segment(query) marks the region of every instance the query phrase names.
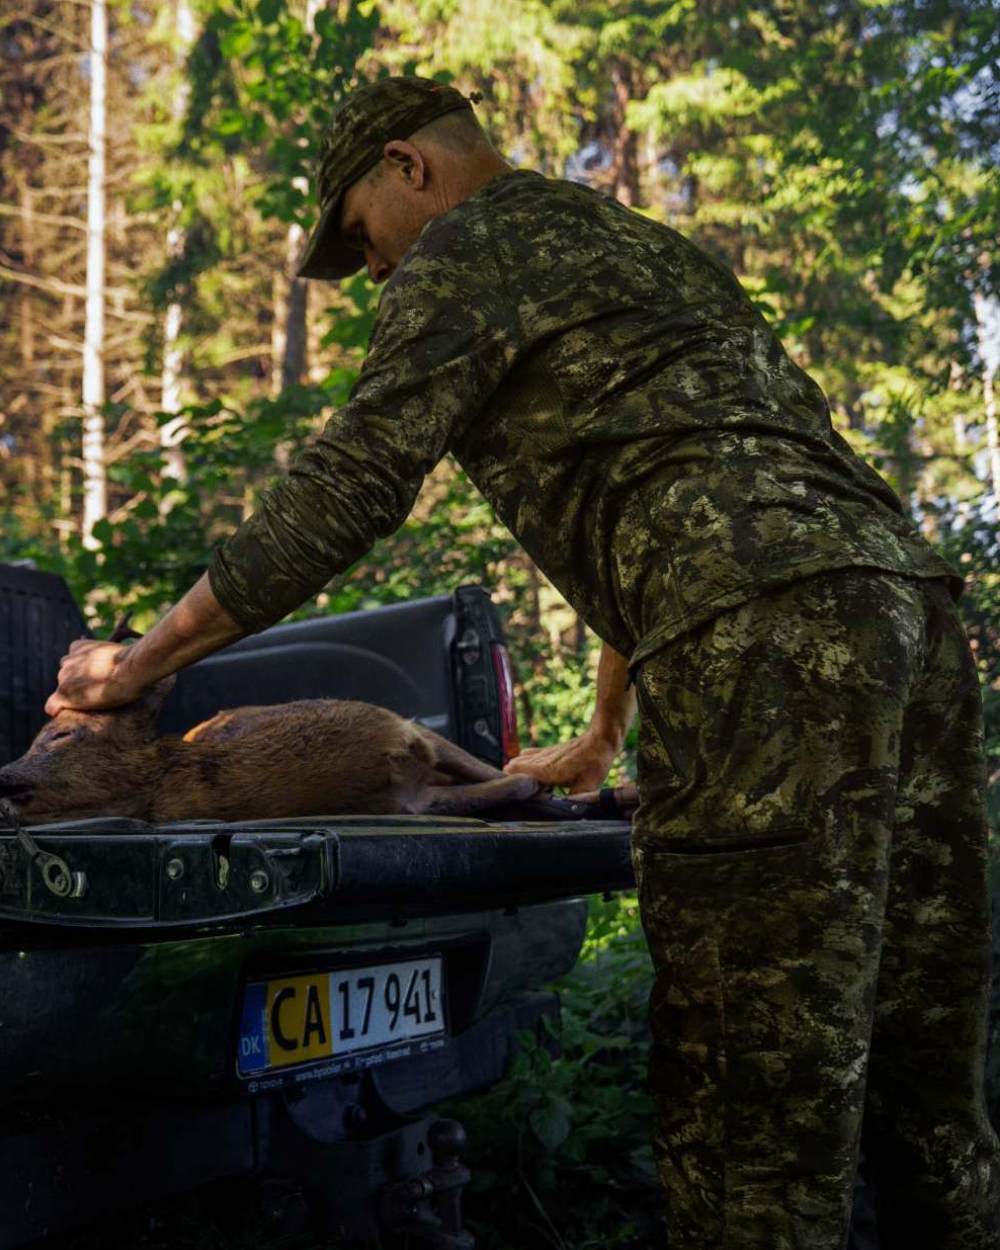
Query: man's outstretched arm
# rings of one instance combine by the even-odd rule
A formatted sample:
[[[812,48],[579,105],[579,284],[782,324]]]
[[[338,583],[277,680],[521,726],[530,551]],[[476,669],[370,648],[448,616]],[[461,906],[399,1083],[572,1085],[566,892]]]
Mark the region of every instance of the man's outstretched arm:
[[[64,706],[87,710],[119,706],[133,701],[158,680],[244,636],[248,631],[230,616],[218,601],[205,573],[187,593],[144,637],[131,645],[85,640],[74,642],[60,666],[58,690],[46,701],[45,712],[52,717]]]
[[[519,323],[488,256],[458,221],[453,220],[424,235],[384,289],[367,359],[346,405],[331,417],[319,439],[296,457],[288,474],[263,494],[255,511],[213,555],[208,574],[138,643],[128,649],[92,642],[75,643],[61,670],[59,689],[46,706],[51,713],[66,705],[91,710],[132,702],[149,684],[240,637],[276,623],[367,552],[377,538],[395,531],[409,512],[424,476],[443,455],[453,432],[475,415],[500,383],[519,351]]]
[[[636,711],[635,687],[627,687],[629,662],[605,642],[600,653],[594,714],[589,727],[580,737],[547,748],[527,748],[505,766],[505,772],[528,774],[545,784],[562,786],[572,794],[592,791],[604,780],[612,763],[621,750]]]

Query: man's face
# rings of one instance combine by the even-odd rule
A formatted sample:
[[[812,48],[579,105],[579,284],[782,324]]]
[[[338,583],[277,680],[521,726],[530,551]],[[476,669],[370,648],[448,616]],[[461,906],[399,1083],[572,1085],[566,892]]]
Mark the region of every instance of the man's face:
[[[371,281],[379,284],[390,276],[429,218],[427,196],[421,197],[401,168],[387,162],[348,188],[344,195],[341,212],[341,232],[347,242],[364,255]]]

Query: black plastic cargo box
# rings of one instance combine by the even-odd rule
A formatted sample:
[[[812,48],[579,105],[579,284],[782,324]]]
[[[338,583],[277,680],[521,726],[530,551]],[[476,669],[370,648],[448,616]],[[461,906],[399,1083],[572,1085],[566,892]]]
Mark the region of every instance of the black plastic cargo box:
[[[89,635],[80,611],[64,581],[58,576],[26,567],[0,563],[0,764],[7,763],[25,751],[45,719],[44,702],[56,687],[59,662],[73,640]]]

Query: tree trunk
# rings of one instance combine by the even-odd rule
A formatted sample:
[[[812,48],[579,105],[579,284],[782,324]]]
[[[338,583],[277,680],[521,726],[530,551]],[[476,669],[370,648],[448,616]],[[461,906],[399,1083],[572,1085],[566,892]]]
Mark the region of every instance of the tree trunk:
[[[982,367],[983,392],[986,426],[989,473],[994,497],[1000,501],[1000,437],[998,433],[997,410],[994,383],[1000,352],[1000,308],[995,305],[990,309],[987,299],[978,291],[974,294],[974,306],[977,324],[977,336]]]
[[[280,375],[281,388],[300,382],[306,367],[306,281],[295,276],[306,242],[305,232],[296,222],[289,227],[286,242],[286,272],[284,352]],[[296,178],[292,182],[307,191],[306,179]]]
[[[967,453],[968,445],[966,421],[964,413],[958,412],[953,415],[953,428],[955,440],[955,450],[957,455],[963,456]],[[950,363],[949,389],[957,393],[962,391],[964,383],[964,370],[960,363],[953,359]]]
[[[88,180],[88,233],[85,330],[83,360],[83,426],[82,449],[83,477],[83,543],[90,550],[100,545],[93,535],[93,526],[107,514],[107,497],[105,458],[105,423],[103,409],[105,394],[103,361],[105,297],[105,118],[107,15],[105,0],[92,0],[91,17],[90,83],[91,95]]]
[[[633,80],[631,67],[625,61],[616,61],[612,68],[611,74],[614,99],[611,174],[611,194],[626,206],[636,206],[639,201],[638,148],[638,135],[628,128],[626,121],[627,106],[633,94]]]
[[[271,396],[276,396],[286,387],[301,381],[306,368],[307,308],[307,285],[305,280],[294,277],[304,249],[305,233],[296,222],[289,227],[286,237],[285,266],[283,271],[275,275],[273,303],[274,314],[271,344]],[[297,185],[305,180],[297,178],[294,181]]]
[[[161,410],[165,413],[178,414],[182,404],[183,354],[179,342],[184,310],[179,300],[173,300],[168,306],[164,319],[161,385]],[[194,17],[189,0],[176,0],[175,14],[178,78],[171,109],[173,119],[176,123],[185,115],[190,94],[190,81],[185,70],[186,59],[195,37]],[[187,472],[182,443],[187,431],[186,421],[179,416],[160,425],[160,441],[164,474],[182,482],[186,480]],[[175,259],[183,255],[186,242],[186,231],[176,220],[183,206],[176,200],[172,206],[176,222],[168,230],[166,248],[168,258]]]
[[[33,315],[33,293],[31,287],[23,283],[20,289],[21,301],[21,360],[26,376],[30,376],[34,366],[35,356],[35,345]],[[33,271],[35,262],[34,248],[33,209],[32,192],[26,181],[21,181],[21,211],[22,263],[26,271]]]
[[[161,412],[177,414],[181,406],[181,385],[183,362],[183,354],[178,342],[182,319],[182,308],[180,302],[174,301],[168,306],[164,321],[164,341],[161,383]],[[182,416],[176,416],[161,425],[159,430],[164,474],[183,482],[187,476],[185,456],[181,445],[186,432],[186,423]],[[168,234],[168,249],[170,245],[170,238]]]
[[[287,231],[285,255],[285,274],[278,279],[275,295],[275,321],[272,339],[272,394],[277,395],[284,388],[300,382],[306,370],[307,316],[307,298],[306,281],[295,276],[303,253],[306,241],[305,230],[294,222]],[[310,35],[314,35],[316,15],[323,6],[325,0],[306,0],[305,28]],[[292,180],[295,187],[308,195],[308,179],[297,177]]]

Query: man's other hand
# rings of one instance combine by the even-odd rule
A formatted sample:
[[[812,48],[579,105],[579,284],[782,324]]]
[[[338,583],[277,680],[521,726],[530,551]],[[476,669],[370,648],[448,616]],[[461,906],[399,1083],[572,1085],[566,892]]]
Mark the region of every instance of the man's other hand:
[[[93,711],[119,706],[132,702],[141,695],[143,687],[130,682],[127,666],[121,662],[129,647],[122,644],[89,640],[79,640],[71,643],[69,652],[60,663],[57,689],[45,703],[45,712],[52,717],[64,708]]]
[[[579,737],[567,742],[544,748],[527,748],[505,765],[504,772],[511,774],[525,774],[535,778],[546,785],[564,787],[571,795],[596,789],[605,778],[617,752],[611,743],[589,730]]]

